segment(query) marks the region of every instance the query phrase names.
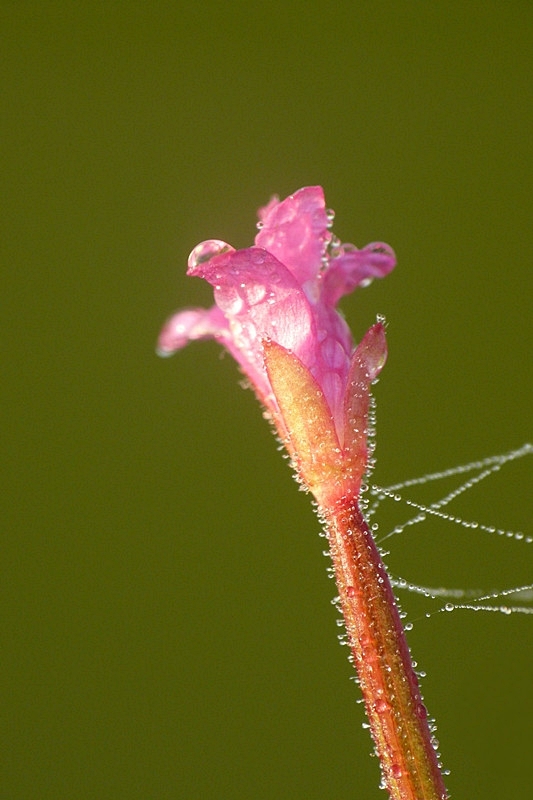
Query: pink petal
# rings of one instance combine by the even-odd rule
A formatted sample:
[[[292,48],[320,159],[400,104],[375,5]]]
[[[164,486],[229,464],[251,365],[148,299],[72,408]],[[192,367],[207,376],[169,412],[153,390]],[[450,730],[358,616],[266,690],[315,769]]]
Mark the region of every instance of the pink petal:
[[[216,306],[208,310],[195,308],[182,310],[167,320],[159,336],[157,347],[158,354],[162,356],[168,356],[187,345],[189,341],[208,338],[213,338],[221,340],[227,335],[228,327],[227,321],[221,311]]]
[[[265,207],[259,210],[260,223],[262,227],[255,239],[256,245],[267,250],[286,266],[301,284],[318,276],[321,269],[325,247],[331,236],[328,230],[329,220],[325,208],[325,201],[322,188],[318,186],[302,188],[281,202],[274,199]]]
[[[381,243],[372,243],[360,250],[353,248],[349,245],[342,246],[345,252],[331,260],[327,270],[323,276],[321,295],[322,301],[332,306],[336,305],[341,297],[352,292],[356,287],[368,284],[372,279],[383,277],[394,268],[396,261],[394,252],[388,245]]]
[[[287,349],[294,351],[300,358],[304,358],[314,342],[314,324],[310,305],[301,287],[290,271],[271,254],[261,248],[253,247],[246,249],[222,254],[198,264],[191,273],[205,279],[214,286],[215,301],[228,322],[233,344],[242,353],[241,363],[247,362],[257,370],[263,370],[262,339],[273,339]]]

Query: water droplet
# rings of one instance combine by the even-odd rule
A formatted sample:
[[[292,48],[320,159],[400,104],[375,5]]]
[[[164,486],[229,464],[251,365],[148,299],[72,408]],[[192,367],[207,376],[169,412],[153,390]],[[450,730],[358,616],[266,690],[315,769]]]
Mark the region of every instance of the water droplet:
[[[221,292],[217,294],[217,303],[222,310],[227,314],[231,316],[236,315],[243,309],[244,304],[243,299],[237,290],[233,287],[228,286],[221,290]]]
[[[255,305],[263,301],[266,295],[266,287],[262,284],[240,284],[243,289],[243,294],[249,306]]]
[[[225,253],[234,252],[234,248],[230,245],[220,240],[213,239],[202,242],[195,247],[191,252],[188,259],[188,268],[192,270],[214,257]]]
[[[391,765],[391,772],[394,778],[399,779],[402,775],[403,774],[402,769],[400,765],[394,763],[394,764]]]
[[[388,709],[389,708],[388,703],[384,700],[378,700],[375,704],[376,713],[381,714],[385,713]]]
[[[350,585],[346,587],[346,592],[347,596],[351,598],[355,597],[357,593],[355,587],[351,585]]]

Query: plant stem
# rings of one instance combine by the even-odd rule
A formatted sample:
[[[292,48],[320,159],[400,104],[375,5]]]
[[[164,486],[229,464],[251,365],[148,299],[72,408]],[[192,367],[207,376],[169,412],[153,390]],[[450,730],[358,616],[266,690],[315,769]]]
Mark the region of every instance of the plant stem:
[[[347,636],[357,671],[372,735],[381,765],[383,782],[392,800],[446,800],[447,795],[428,723],[427,712],[422,700],[417,677],[414,671],[403,627],[389,579],[373,537],[356,501],[342,500],[336,508],[320,512],[325,523]]]

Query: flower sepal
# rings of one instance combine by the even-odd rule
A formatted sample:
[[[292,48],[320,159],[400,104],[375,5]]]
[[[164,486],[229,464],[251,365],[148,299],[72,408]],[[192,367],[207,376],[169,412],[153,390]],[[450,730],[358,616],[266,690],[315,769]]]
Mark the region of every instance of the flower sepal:
[[[330,407],[318,382],[307,368],[293,353],[272,340],[263,340],[264,363],[273,395],[268,404],[273,421],[289,453],[295,470],[302,483],[315,497],[321,508],[330,508],[342,498],[357,498],[367,465],[368,454],[367,441],[371,386],[385,363],[387,351],[383,322],[377,322],[365,335],[352,356],[344,400],[344,422],[341,441]]]
[[[264,340],[263,347],[265,366],[272,389],[274,402],[269,404],[271,416],[279,434],[290,456],[294,468],[303,485],[312,493],[320,504],[323,495],[327,495],[342,482],[342,454],[332,415],[324,394],[317,381],[311,373],[295,355],[273,340]]]

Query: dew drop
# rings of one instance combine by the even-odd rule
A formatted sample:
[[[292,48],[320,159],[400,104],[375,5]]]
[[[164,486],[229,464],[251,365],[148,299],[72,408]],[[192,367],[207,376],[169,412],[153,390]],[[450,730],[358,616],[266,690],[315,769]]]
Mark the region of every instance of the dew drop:
[[[235,287],[226,287],[217,294],[217,303],[222,310],[228,315],[235,316],[243,309],[244,305],[243,299]]]
[[[394,778],[399,779],[402,775],[403,774],[401,766],[395,763],[391,765],[391,772]]]
[[[263,301],[266,295],[266,289],[264,285],[260,284],[241,284],[241,288],[244,290],[243,293],[247,303],[251,306],[255,305]],[[270,323],[274,326],[275,319]],[[270,302],[270,298],[268,298],[268,302]]]
[[[260,266],[264,264],[266,256],[266,252],[260,248],[253,248],[251,252],[251,259],[253,264]]]
[[[202,242],[195,247],[191,252],[188,259],[188,265],[189,269],[194,269],[214,257],[225,253],[234,252],[234,248],[230,245],[221,240],[212,239]]]

